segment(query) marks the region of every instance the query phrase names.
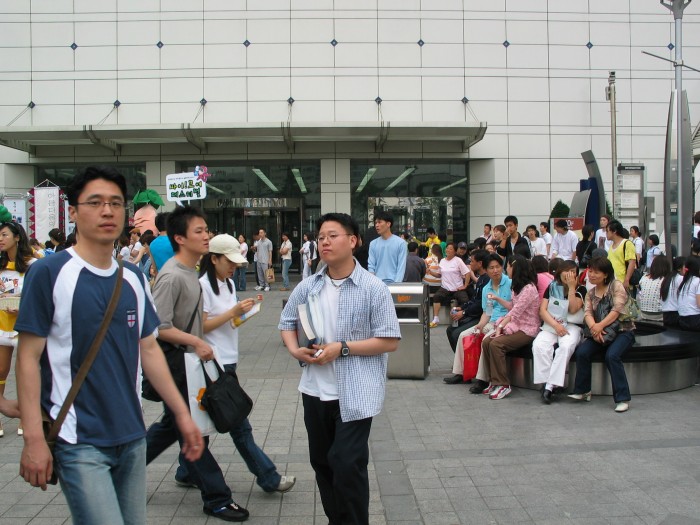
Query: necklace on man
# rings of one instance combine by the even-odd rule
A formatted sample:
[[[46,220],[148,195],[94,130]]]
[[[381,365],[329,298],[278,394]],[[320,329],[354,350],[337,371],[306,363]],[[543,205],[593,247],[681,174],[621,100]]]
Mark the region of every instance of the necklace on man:
[[[327,275],[327,277],[330,283],[338,290],[339,290],[343,283],[348,278],[346,277],[339,279],[335,279]]]

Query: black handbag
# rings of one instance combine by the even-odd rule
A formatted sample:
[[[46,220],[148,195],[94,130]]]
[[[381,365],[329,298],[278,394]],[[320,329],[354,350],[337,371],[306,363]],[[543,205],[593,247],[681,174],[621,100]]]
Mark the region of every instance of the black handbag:
[[[187,387],[184,359],[184,355],[188,349],[183,345],[175,345],[161,339],[157,339],[159,345],[164,354],[170,372],[179,391],[186,397]],[[157,402],[163,401],[161,397],[152,385],[145,374],[142,379],[142,398],[150,401]],[[193,312],[185,332],[190,333],[194,320],[199,309],[201,295]]]
[[[217,361],[213,360],[219,374],[218,380],[212,382],[202,362],[202,368],[206,384],[206,388],[200,402],[202,406],[207,412],[219,433],[227,433],[246,419],[252,410],[253,402],[241,386],[235,373],[227,373],[220,366]]]
[[[630,286],[634,287],[638,286],[640,282],[643,275],[643,271],[639,268],[639,264],[637,264],[635,269],[630,277]],[[626,269],[629,265],[629,263],[626,263]],[[624,256],[624,248],[623,250],[623,258]],[[627,240],[626,242],[632,242]]]
[[[613,307],[613,299],[609,285],[605,295],[601,298],[594,312],[594,320],[597,323],[604,319],[611,311]],[[603,345],[607,346],[613,342],[617,336],[620,328],[620,322],[617,320],[604,328],[602,333],[603,337]],[[590,331],[590,328],[586,325],[584,328],[584,337],[593,339],[595,340]]]

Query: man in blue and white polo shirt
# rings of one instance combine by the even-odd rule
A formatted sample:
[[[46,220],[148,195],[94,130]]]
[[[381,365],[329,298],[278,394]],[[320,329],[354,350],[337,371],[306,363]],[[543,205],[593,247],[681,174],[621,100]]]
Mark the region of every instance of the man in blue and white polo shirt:
[[[20,465],[20,475],[32,485],[44,489],[55,467],[75,524],[119,523],[142,524],[146,522],[146,433],[140,401],[141,368],[177,417],[179,428],[185,437],[183,452],[191,459],[199,458],[204,448],[202,436],[190,417],[189,410],[176,387],[154,335],[159,322],[150,300],[143,273],[134,264],[125,264],[120,299],[99,352],[62,426],[56,445],[54,462],[43,435],[41,409],[56,417],[105,315],[117,278],[118,265],[112,256],[113,244],[122,231],[125,219],[126,185],[124,177],[111,168],[88,168],[74,179],[67,192],[70,216],[79,231],[76,245],[51,257],[37,261],[27,275],[16,329],[19,333],[18,357],[16,367],[20,410],[24,428],[24,445]]]
[[[329,213],[318,219],[318,250],[327,267],[301,282],[293,291],[282,313],[279,326],[283,340],[291,355],[301,363],[303,368],[299,389],[302,394],[311,465],[314,469],[324,510],[331,523],[367,524],[369,512],[369,488],[367,468],[369,455],[368,440],[373,416],[380,412],[384,402],[388,353],[397,349],[400,336],[400,329],[389,290],[383,282],[362,268],[352,256],[358,241],[359,231],[358,223],[347,214]],[[296,321],[298,306],[305,303],[310,307],[315,330],[320,343],[308,348],[298,346]]]

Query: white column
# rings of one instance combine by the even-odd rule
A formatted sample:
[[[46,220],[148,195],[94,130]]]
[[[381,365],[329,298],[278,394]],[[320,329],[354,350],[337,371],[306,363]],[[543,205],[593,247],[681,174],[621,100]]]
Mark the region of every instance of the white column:
[[[167,175],[176,173],[176,163],[173,161],[148,161],[146,164],[146,180],[147,188],[157,191],[163,199],[165,205],[158,211],[169,211],[175,208],[175,204],[166,200],[166,190],[165,183]]]
[[[351,190],[350,181],[350,159],[321,159],[321,213],[339,212],[344,213],[351,214],[351,207],[350,194]]]
[[[469,225],[470,233],[469,238],[473,239],[483,234],[483,224],[488,223],[494,224],[501,223],[497,220],[494,222],[496,206],[496,162],[492,159],[488,160],[473,160],[469,162],[469,209],[470,221]]]

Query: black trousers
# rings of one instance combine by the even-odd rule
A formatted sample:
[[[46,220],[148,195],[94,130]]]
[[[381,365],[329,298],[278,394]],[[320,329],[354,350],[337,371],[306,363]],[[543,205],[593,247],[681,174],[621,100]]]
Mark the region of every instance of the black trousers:
[[[446,332],[448,340],[453,352],[456,352],[456,347],[459,337],[461,333],[478,324],[480,318],[463,318],[460,323],[457,327],[447,326]]]
[[[302,394],[304,410],[304,419],[308,435],[310,462],[315,474],[323,507],[331,525],[367,525],[369,520],[369,485],[367,468],[369,456],[368,441],[373,418],[347,422],[342,422],[340,414],[339,401],[321,401],[320,398]]]

